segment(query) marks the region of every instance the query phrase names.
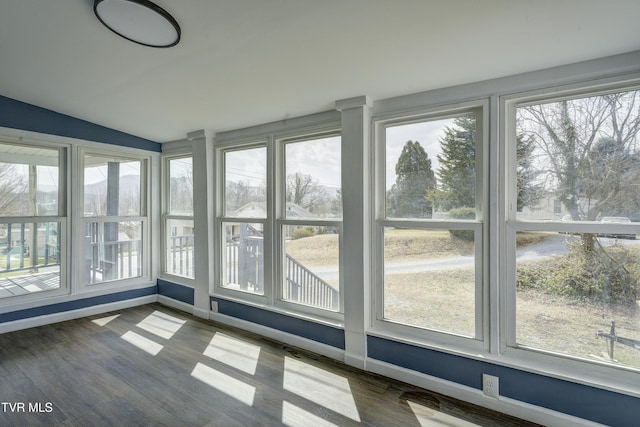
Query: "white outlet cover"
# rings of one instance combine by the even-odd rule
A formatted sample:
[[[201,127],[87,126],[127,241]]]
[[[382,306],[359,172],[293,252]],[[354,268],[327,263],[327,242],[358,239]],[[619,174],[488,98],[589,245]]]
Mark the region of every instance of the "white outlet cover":
[[[483,374],[482,383],[483,393],[487,396],[497,399],[499,398],[499,379],[498,377],[486,374]]]

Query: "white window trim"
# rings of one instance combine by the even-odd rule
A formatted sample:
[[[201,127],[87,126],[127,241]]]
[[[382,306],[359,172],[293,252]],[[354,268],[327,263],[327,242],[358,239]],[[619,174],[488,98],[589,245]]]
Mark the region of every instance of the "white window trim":
[[[489,349],[489,311],[488,296],[489,292],[488,271],[488,245],[483,237],[487,233],[488,223],[485,213],[488,202],[488,188],[489,106],[489,99],[482,99],[472,101],[429,108],[417,109],[385,115],[379,112],[372,121],[375,154],[374,158],[375,168],[373,189],[375,204],[374,238],[372,240],[374,258],[372,276],[374,285],[370,327],[367,332],[372,335],[398,340],[430,348],[445,349],[463,354],[475,354]],[[383,230],[387,226],[395,227],[429,229],[457,229],[474,231],[475,253],[475,337],[467,337],[445,332],[398,323],[383,318],[384,302],[384,287]],[[477,118],[476,172],[476,220],[390,219],[386,218],[385,196],[386,190],[385,176],[386,132],[387,127],[462,116],[473,112]]]

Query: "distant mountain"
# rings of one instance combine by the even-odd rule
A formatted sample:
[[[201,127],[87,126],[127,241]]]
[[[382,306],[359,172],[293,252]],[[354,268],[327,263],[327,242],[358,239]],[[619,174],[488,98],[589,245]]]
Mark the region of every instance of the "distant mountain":
[[[126,175],[121,177],[120,178],[120,194],[135,193],[139,192],[140,188],[140,175]],[[91,184],[85,184],[84,189],[85,194],[92,195],[97,195],[106,194],[107,188],[107,178],[98,182]]]

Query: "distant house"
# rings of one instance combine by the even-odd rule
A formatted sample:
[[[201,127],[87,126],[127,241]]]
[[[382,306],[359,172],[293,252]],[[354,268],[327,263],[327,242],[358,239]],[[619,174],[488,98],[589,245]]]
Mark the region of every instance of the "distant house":
[[[525,207],[517,212],[517,220],[534,220],[538,221],[542,220],[555,221],[560,221],[564,216],[572,214],[554,193],[549,193],[541,199],[537,205],[533,207]],[[578,201],[578,211],[583,214],[586,214],[593,206],[594,201]]]
[[[241,218],[263,218],[267,217],[266,206],[266,202],[249,202],[238,209],[229,216]],[[308,218],[318,218],[315,214],[293,202],[286,202],[286,217],[289,218],[301,219]],[[232,238],[237,238],[239,236],[240,232],[239,224],[232,224],[232,228],[231,232]],[[286,230],[285,237],[289,237],[294,230],[302,228],[304,226],[289,226]],[[256,224],[258,227],[251,227],[251,229],[256,230],[260,233],[262,232],[262,224]]]

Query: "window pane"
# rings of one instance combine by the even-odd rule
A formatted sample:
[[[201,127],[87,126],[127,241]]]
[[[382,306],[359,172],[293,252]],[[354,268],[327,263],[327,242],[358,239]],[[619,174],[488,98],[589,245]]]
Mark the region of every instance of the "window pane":
[[[36,147],[5,144],[0,144],[0,216],[33,216],[58,215],[59,191],[59,151],[55,149],[48,149]]]
[[[264,294],[264,264],[263,225],[259,223],[223,223],[223,233],[226,237],[222,253],[223,287],[256,294]]]
[[[473,231],[404,229],[396,229],[387,227],[384,231],[384,319],[408,325],[472,337],[475,335],[475,267]]]
[[[226,152],[224,153],[225,169],[225,203],[224,208],[225,216],[233,217],[266,218],[266,147],[255,148]]]
[[[517,168],[516,173],[518,219],[547,220],[598,221],[605,217],[622,217],[634,222],[640,222],[640,148],[637,123],[640,119],[640,91],[630,91],[526,106],[517,108],[516,133]]]
[[[398,218],[475,219],[475,184],[476,178],[475,167],[476,121],[474,115],[466,115],[453,118],[393,126],[386,128],[385,162],[386,200],[386,217]]]
[[[60,238],[61,222],[47,222],[45,223],[22,223],[0,224],[0,298],[49,290],[60,288]]]
[[[166,221],[166,236],[167,236],[165,269],[167,273],[190,278],[194,277],[194,220],[170,219]]]
[[[141,183],[142,161],[138,160],[126,160],[99,156],[87,155],[84,159],[84,216],[141,216]]]
[[[86,224],[85,234],[84,283],[91,284],[142,276],[142,221],[126,221],[124,222],[91,222]]]
[[[340,136],[324,138],[290,143],[285,144],[285,158],[286,180],[285,184],[286,204],[286,218],[342,217],[341,172],[341,140]]]
[[[640,297],[640,241],[602,237],[592,233],[572,234],[562,234],[549,232],[519,232],[516,239],[517,247],[517,263],[516,338],[518,344],[534,348],[593,360],[608,361],[640,369],[640,310],[637,303]]]
[[[284,280],[282,292],[284,300],[303,304],[334,311],[339,311],[339,236],[337,227],[286,225],[283,229],[285,255],[284,266]]]
[[[172,159],[169,162],[169,199],[170,203],[169,210],[169,214],[180,215],[193,215],[193,164],[191,156],[186,158]]]

